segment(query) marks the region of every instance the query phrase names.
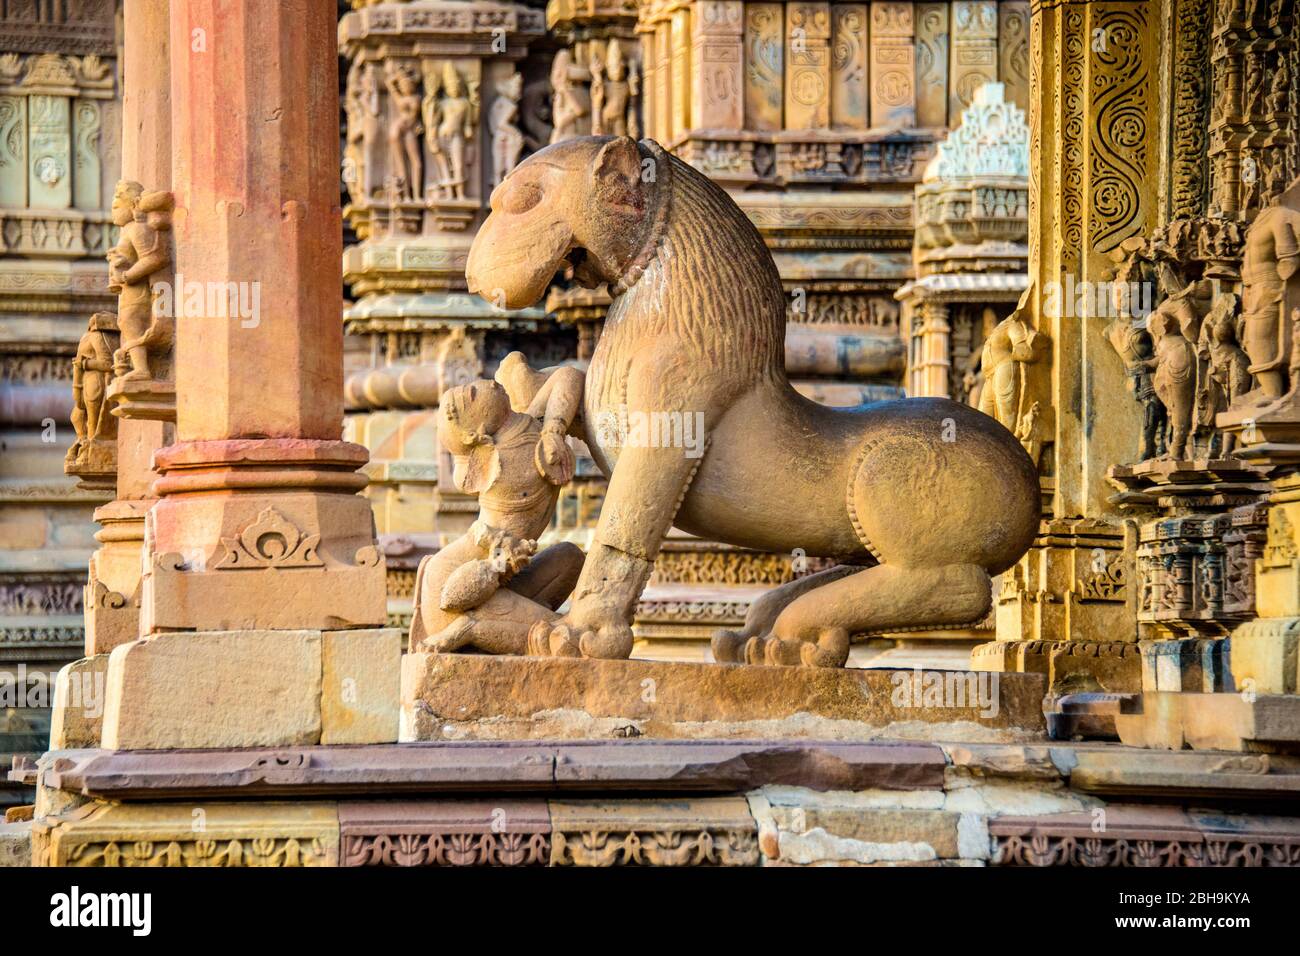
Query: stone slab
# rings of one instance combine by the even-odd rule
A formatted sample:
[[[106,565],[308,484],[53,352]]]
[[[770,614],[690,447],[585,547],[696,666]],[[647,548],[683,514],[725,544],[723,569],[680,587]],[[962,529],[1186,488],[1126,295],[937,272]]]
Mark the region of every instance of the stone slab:
[[[31,838],[32,822],[0,822],[0,868],[9,867],[26,867],[31,865]]]
[[[1292,802],[1300,800],[1300,761],[1296,757],[1262,754],[1147,750],[1128,747],[1098,746],[1092,748],[1054,749],[1055,757],[1068,775],[1069,784],[1074,790],[1106,796],[1213,799],[1229,797],[1235,800],[1261,800],[1273,802]]]
[[[194,751],[80,752],[47,762],[41,776],[46,789],[116,800],[188,797],[233,799],[294,796],[515,791],[648,790],[710,792],[734,792],[768,784],[800,785],[814,790],[923,789],[942,786],[946,761],[940,748],[926,744],[815,742],[621,740],[606,742],[469,742]]]
[[[321,722],[320,743],[325,744],[354,744],[391,743],[397,740],[399,719],[400,665],[402,653],[402,632],[394,628],[365,629],[321,632],[322,671]]]
[[[33,864],[44,866],[159,866],[288,867],[337,865],[339,832],[336,806],[332,803],[282,802],[183,804],[150,803],[124,804],[95,802],[58,814],[37,819],[33,824],[32,846]]]
[[[1171,750],[1190,748],[1195,750],[1260,751],[1300,754],[1300,696],[1232,693],[1156,693],[1142,694],[1140,711],[1116,716],[1116,725],[1121,741],[1132,746]]]
[[[319,742],[321,731],[321,633],[306,631],[216,631],[160,634],[116,648],[110,656],[102,743],[106,749],[122,750],[303,745]]]
[[[56,679],[49,748],[54,750],[96,748],[100,744],[106,700],[106,683],[109,653],[92,655],[67,664],[59,672]]]
[[[544,799],[497,798],[493,799],[381,800],[348,801],[339,804],[340,862],[343,866],[401,866],[544,865],[549,861],[551,824],[548,806]]]
[[[632,660],[603,660],[419,653],[403,657],[401,740],[492,739],[591,739],[625,737],[719,739],[736,738],[869,740],[874,739],[1007,741],[1045,739],[1042,700],[1047,684],[1040,675],[874,669],[832,669]],[[976,699],[982,688],[989,705],[980,707]]]

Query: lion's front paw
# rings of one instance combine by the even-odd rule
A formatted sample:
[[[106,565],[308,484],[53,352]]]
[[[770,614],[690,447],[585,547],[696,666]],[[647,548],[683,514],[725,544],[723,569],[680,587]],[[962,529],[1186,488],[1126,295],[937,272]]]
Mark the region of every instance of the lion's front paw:
[[[579,644],[580,635],[562,621],[558,622],[543,621],[535,622],[530,628],[527,641],[527,651],[530,656],[581,657],[581,650]]]

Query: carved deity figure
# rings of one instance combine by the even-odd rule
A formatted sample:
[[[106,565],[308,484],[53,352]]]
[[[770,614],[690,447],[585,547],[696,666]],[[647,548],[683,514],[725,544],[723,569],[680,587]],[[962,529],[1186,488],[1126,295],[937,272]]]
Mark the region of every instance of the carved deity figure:
[[[565,48],[556,53],[551,70],[552,102],[552,125],[551,142],[555,143],[582,134],[584,123],[591,111],[590,95],[584,84],[589,75],[585,69],[573,63],[572,54]]]
[[[1270,89],[1267,98],[1267,108],[1269,113],[1274,115],[1288,112],[1291,92],[1290,70],[1288,64],[1288,57],[1282,54],[1278,59],[1277,66],[1273,73]]]
[[[90,318],[86,332],[81,337],[73,361],[73,393],[74,405],[71,415],[76,441],[65,457],[67,464],[72,467],[79,461],[85,461],[91,445],[96,442],[113,440],[116,435],[116,418],[109,413],[105,399],[108,386],[112,378],[115,352],[117,348],[117,318],[112,312],[96,312]]]
[[[1144,461],[1164,454],[1167,423],[1165,408],[1156,394],[1150,362],[1153,356],[1152,339],[1147,330],[1136,325],[1128,315],[1115,318],[1106,328],[1105,335],[1123,361],[1128,378],[1128,389],[1142,409],[1142,427],[1139,460]]]
[[[358,172],[358,180],[366,198],[375,195],[379,185],[375,180],[375,164],[373,160],[381,132],[381,93],[375,65],[367,62],[360,75],[360,88],[357,103],[360,112],[362,159]]]
[[[452,388],[441,397],[438,429],[440,439],[455,461],[453,481],[462,492],[479,495],[479,517],[464,536],[420,562],[415,588],[416,604],[411,630],[411,648],[450,653],[467,648],[497,654],[524,654],[531,625],[559,618],[555,610],[569,597],[582,565],[582,550],[563,542],[536,553],[537,539],[551,522],[560,488],[573,476],[575,460],[566,437],[581,405],[583,378],[581,371],[565,365],[543,374],[527,368],[520,353],[512,353],[501,364],[496,381],[482,380]]]
[[[612,40],[607,44],[603,61],[598,57],[594,57],[591,65],[592,83],[592,134],[630,135],[635,136],[635,112],[631,109],[633,97],[638,93],[638,78],[634,66],[630,67],[625,59],[621,44],[616,40]]]
[[[524,135],[517,124],[519,104],[523,89],[523,75],[517,72],[504,81],[500,92],[493,101],[488,113],[488,126],[491,139],[492,165],[492,187],[496,187],[517,164],[524,145]]]
[[[1166,410],[1168,421],[1168,436],[1165,458],[1181,460],[1191,457],[1190,443],[1195,399],[1197,358],[1194,347],[1184,336],[1177,317],[1173,313],[1158,310],[1149,320],[1149,328],[1154,345],[1154,355],[1147,363],[1155,372],[1153,382],[1156,393]]]
[[[981,355],[982,384],[979,397],[979,410],[996,419],[1019,438],[1036,464],[1048,434],[1048,424],[1043,417],[1043,408],[1051,403],[1042,387],[1039,373],[1045,367],[1044,358],[1050,348],[1047,336],[1035,329],[1028,319],[1028,289],[1014,312],[995,327],[984,343]]]
[[[423,178],[423,165],[420,138],[421,131],[421,98],[418,86],[418,77],[411,67],[389,60],[385,79],[392,107],[388,130],[389,173],[396,195],[402,200],[416,200],[420,198]]]
[[[473,139],[478,120],[478,106],[477,85],[471,85],[467,92],[465,82],[451,61],[445,61],[440,78],[432,65],[426,67],[426,94],[423,106],[427,142],[437,171],[439,193],[443,198],[465,199],[467,146]]]
[[[346,84],[344,103],[347,122],[344,155],[343,179],[351,202],[356,203],[365,196],[364,175],[366,148],[365,138],[367,109],[364,103],[363,75],[368,68],[359,61],[354,61],[349,70]]]
[[[1244,331],[1241,344],[1250,358],[1250,372],[1258,382],[1258,393],[1250,393],[1249,403],[1266,402],[1282,397],[1295,383],[1293,375],[1288,375],[1288,363],[1292,361],[1292,342],[1291,325],[1285,313],[1285,290],[1287,282],[1300,270],[1300,180],[1296,180],[1276,202],[1262,210],[1247,231],[1242,268],[1242,304]]]
[[[115,357],[115,371],[125,382],[151,380],[150,353],[170,346],[172,337],[172,316],[155,307],[154,277],[171,265],[170,235],[173,198],[170,192],[157,191],[145,193],[140,183],[124,180],[117,184],[111,210],[113,222],[120,227],[119,241],[107,254],[109,266],[109,291],[117,293],[119,298],[117,321],[121,336],[120,347]]]
[[[1250,390],[1251,382],[1248,357],[1238,344],[1236,338],[1236,326],[1239,301],[1236,295],[1227,292],[1218,298],[1202,326],[1202,338],[1205,343],[1209,368],[1208,381],[1213,391],[1209,402],[1216,413],[1225,410]],[[1226,455],[1233,451],[1236,436],[1230,432],[1223,434],[1220,453]]]

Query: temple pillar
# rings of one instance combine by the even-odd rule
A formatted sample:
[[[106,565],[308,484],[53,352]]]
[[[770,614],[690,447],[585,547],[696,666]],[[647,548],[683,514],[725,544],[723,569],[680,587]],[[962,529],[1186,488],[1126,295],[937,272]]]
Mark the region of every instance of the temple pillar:
[[[91,558],[85,596],[86,656],[93,657],[139,637],[140,589],[145,516],[154,499],[151,485],[156,477],[152,460],[154,451],[171,443],[174,436],[175,403],[170,341],[162,341],[148,349],[150,362],[148,388],[125,384],[118,376],[109,386],[108,395],[117,424],[116,469],[116,499],[96,510],[98,551]],[[170,25],[166,7],[145,0],[126,0],[123,9],[123,95],[122,180],[139,183],[145,191],[167,193],[171,185]],[[170,267],[154,277],[154,284],[172,281]]]
[[[1042,670],[1060,687],[1071,681],[1078,690],[1137,691],[1140,687],[1132,576],[1135,535],[1127,531],[1106,476],[1110,465],[1130,458],[1139,441],[1140,415],[1126,399],[1126,366],[1109,344],[1091,292],[1113,276],[1114,254],[1126,240],[1145,235],[1155,224],[1161,155],[1151,144],[1160,112],[1161,6],[1112,2],[1061,3],[1050,0],[1034,5],[1031,18],[1029,292],[1021,305],[1022,337],[1042,336],[1051,346],[1041,393],[1025,406],[1035,413],[1016,419],[1016,431],[1042,429],[1040,467],[1052,511],[1031,551],[1005,575],[997,604],[997,641],[976,649],[973,666],[995,670]]]
[[[176,443],[155,452],[157,502],[147,515],[141,623],[145,638],[116,648],[109,659],[102,745],[114,749],[275,745],[322,742],[373,742],[396,739],[396,711],[380,712],[395,694],[400,633],[385,629],[385,578],[368,502],[357,494],[365,485],[366,449],[343,440],[343,365],[337,87],[328,80],[337,68],[335,10],[306,0],[178,0],[170,5],[171,48],[189,53],[176,59],[171,79],[176,286],[175,376],[177,400]]]

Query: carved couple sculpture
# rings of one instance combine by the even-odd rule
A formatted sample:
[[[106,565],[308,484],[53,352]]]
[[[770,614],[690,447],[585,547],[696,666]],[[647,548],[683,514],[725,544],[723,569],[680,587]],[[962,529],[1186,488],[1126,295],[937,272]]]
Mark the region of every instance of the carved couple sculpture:
[[[797,394],[783,368],[786,302],[775,264],[754,226],[721,188],[647,139],[583,137],[552,145],[519,165],[492,194],[490,215],[476,236],[466,269],[469,288],[512,309],[534,304],[562,269],[587,286],[607,282],[613,302],[586,376],[582,412],[573,426],[610,482],[606,499],[567,614],[537,613],[530,625],[529,650],[543,654],[625,659],[632,652],[632,614],[669,526],[748,548],[834,558],[843,564],[779,587],[755,602],[741,631],[716,634],[713,650],[718,661],[843,666],[852,635],[913,627],[960,626],[982,619],[991,604],[990,576],[1008,569],[1028,549],[1039,524],[1038,470],[1012,433],[975,409],[944,399],[898,400],[847,410],[824,407]],[[701,423],[704,442],[683,442],[686,421]],[[601,424],[634,419],[656,426],[626,431]]]

